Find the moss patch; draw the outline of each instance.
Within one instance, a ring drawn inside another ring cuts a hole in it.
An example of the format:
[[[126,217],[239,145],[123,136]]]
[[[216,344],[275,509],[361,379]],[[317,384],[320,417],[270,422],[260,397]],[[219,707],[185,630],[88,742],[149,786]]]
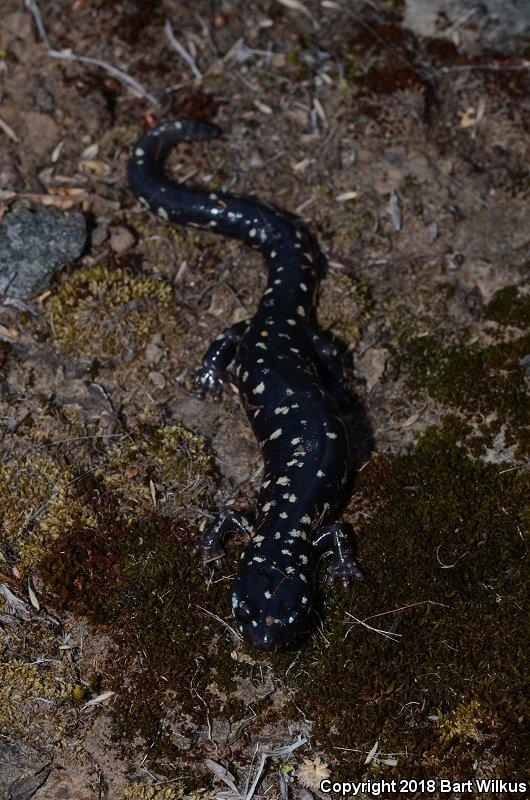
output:
[[[175,311],[172,288],[170,284],[140,275],[134,275],[120,267],[112,268],[100,265],[78,269],[60,286],[56,294],[46,303],[44,311],[60,349],[70,355],[106,362],[110,366],[119,360],[130,365],[139,359],[145,359],[145,349],[154,332],[162,330],[171,321],[171,330],[178,330],[178,324],[175,320]]]
[[[122,800],[179,800],[185,795],[182,787],[171,785],[150,785],[148,786],[137,784],[127,788],[122,796]]]
[[[43,700],[58,700],[64,697],[63,685],[60,679],[62,671],[62,664],[41,666],[29,663],[21,659],[11,658],[0,652],[0,728],[12,734],[24,727],[23,718],[23,712],[28,710],[28,704]]]
[[[455,443],[455,432],[449,427],[428,430],[411,454],[391,461],[375,457],[361,473],[354,509],[364,508],[365,515],[360,537],[360,551],[370,577],[346,596],[338,592],[326,594],[326,640],[311,641],[289,673],[297,675],[295,706],[314,722],[314,743],[338,761],[343,778],[386,770],[383,764],[364,767],[364,758],[377,739],[383,752],[397,754],[399,777],[425,774],[471,776],[475,758],[480,766],[497,764],[497,774],[517,774],[523,763],[523,720],[527,690],[524,665],[525,615],[523,610],[526,582],[523,535],[530,513],[527,504],[529,481],[523,472],[475,462]],[[274,658],[277,675],[285,673],[293,655]],[[399,633],[395,641],[354,621],[345,612],[377,629]]]
[[[35,565],[59,537],[68,533],[79,514],[83,513],[87,530],[95,526],[95,519],[91,510],[82,506],[76,496],[73,473],[68,469],[62,467],[46,453],[35,453],[27,458],[21,458],[11,465],[0,465],[0,483],[2,490],[0,497],[0,543],[5,557],[17,563],[20,569],[24,571]]]
[[[126,507],[134,519],[141,512],[156,508],[162,515],[175,513],[175,505],[184,499],[187,506],[205,501],[205,479],[213,474],[213,459],[203,439],[178,424],[161,428],[145,429],[142,437],[134,441],[128,440],[114,447],[114,454],[98,473],[105,486],[116,493],[122,502],[122,514]]]
[[[513,341],[482,347],[477,344],[456,344],[445,346],[434,337],[430,335],[412,339],[402,349],[402,362],[407,372],[407,387],[413,391],[424,390],[432,397],[447,406],[460,409],[479,419],[484,425],[484,433],[489,435],[497,433],[502,424],[506,424],[511,441],[519,444],[518,456],[523,457],[530,445],[529,427],[530,423],[530,407],[524,369],[519,360],[530,352],[530,334]]]
[[[516,286],[509,286],[497,292],[484,309],[484,314],[487,319],[491,319],[503,325],[512,325],[526,330],[530,324],[530,296],[526,295],[521,295]]]
[[[173,724],[188,735],[206,720],[205,714],[241,718],[244,707],[241,701],[229,695],[237,687],[232,675],[239,667],[230,657],[231,641],[225,630],[202,609],[216,609],[223,617],[229,608],[226,582],[209,584],[199,568],[199,559],[192,551],[198,540],[198,519],[204,504],[212,503],[212,462],[202,439],[177,426],[147,431],[137,442],[129,442],[109,460],[111,464],[76,482],[80,512],[39,566],[53,604],[86,616],[92,623],[108,625],[120,644],[120,656],[107,668],[111,676],[105,680],[117,694],[113,707],[115,739],[126,746],[140,736],[149,743],[149,763],[159,770],[182,757],[174,738]],[[85,524],[87,509],[92,525]]]

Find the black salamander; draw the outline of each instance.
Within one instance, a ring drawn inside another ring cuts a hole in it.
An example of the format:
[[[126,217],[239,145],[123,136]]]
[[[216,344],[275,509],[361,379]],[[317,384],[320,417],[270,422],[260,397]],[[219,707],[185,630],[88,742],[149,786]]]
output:
[[[203,535],[202,551],[204,564],[221,565],[228,534],[243,531],[252,536],[242,554],[232,593],[232,611],[246,640],[262,650],[279,650],[295,646],[311,627],[310,613],[314,601],[316,569],[322,552],[332,549],[335,555],[327,583],[348,586],[352,578],[362,578],[349,542],[338,521],[352,471],[348,432],[344,417],[350,398],[345,385],[341,364],[335,348],[313,325],[314,298],[324,258],[312,236],[296,218],[263,203],[233,195],[180,186],[164,175],[164,161],[170,149],[179,142],[211,139],[221,132],[214,124],[196,120],[185,119],[160,125],[143,136],[134,148],[128,167],[129,184],[141,203],[165,221],[197,226],[240,240],[260,251],[268,265],[268,284],[254,318],[236,324],[219,334],[208,350],[195,380],[199,393],[219,397],[231,366],[230,380],[234,382],[263,455],[264,474],[259,493],[257,514],[251,527],[235,509],[224,509]]]

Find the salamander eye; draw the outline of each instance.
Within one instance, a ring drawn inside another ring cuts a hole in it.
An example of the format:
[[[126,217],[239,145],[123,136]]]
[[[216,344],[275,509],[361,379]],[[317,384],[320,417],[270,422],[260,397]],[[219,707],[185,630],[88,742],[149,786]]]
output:
[[[253,610],[249,603],[245,601],[241,601],[234,609],[234,615],[237,620],[242,623],[250,621],[253,617]]]

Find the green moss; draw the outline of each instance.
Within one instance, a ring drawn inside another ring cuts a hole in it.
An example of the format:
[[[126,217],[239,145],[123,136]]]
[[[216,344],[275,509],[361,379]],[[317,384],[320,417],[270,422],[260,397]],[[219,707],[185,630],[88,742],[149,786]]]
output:
[[[496,433],[502,424],[506,424],[511,439],[519,444],[518,455],[522,456],[527,452],[529,444],[530,407],[524,369],[519,360],[530,352],[530,334],[512,341],[483,347],[476,344],[456,344],[445,346],[431,335],[413,339],[404,345],[401,352],[401,360],[407,372],[407,385],[409,389],[425,391],[439,402],[450,407],[460,409],[489,422],[492,426],[490,433]]]
[[[509,286],[498,291],[484,309],[484,314],[487,319],[491,319],[503,325],[512,325],[525,330],[530,326],[530,296],[520,294],[516,286]]]
[[[523,472],[475,462],[455,443],[455,432],[449,427],[428,430],[411,454],[392,460],[375,457],[361,473],[352,509],[364,511],[359,535],[362,560],[369,574],[366,582],[346,594],[326,593],[324,637],[310,642],[288,673],[297,676],[292,715],[300,708],[305,718],[314,720],[313,743],[340,761],[334,776],[352,777],[377,771],[381,766],[364,767],[356,752],[368,752],[377,739],[383,752],[397,754],[399,777],[433,774],[440,776],[473,775],[473,762],[498,764],[501,774],[523,768],[523,720],[528,691],[524,669],[525,615],[523,610],[527,576],[524,564],[525,547],[522,537],[530,518],[528,503],[529,479]],[[397,624],[397,643],[355,621],[345,613],[385,632]],[[283,675],[293,660],[293,655],[274,658],[276,672]],[[340,748],[354,748],[353,754]]]
[[[69,276],[45,305],[44,311],[58,346],[63,351],[71,355],[111,363],[124,360],[130,366],[136,359],[145,359],[145,349],[154,331],[158,331],[171,322],[171,330],[178,329],[175,312],[172,288],[170,284],[143,276],[133,275],[119,267],[111,268],[99,265],[79,269]]]

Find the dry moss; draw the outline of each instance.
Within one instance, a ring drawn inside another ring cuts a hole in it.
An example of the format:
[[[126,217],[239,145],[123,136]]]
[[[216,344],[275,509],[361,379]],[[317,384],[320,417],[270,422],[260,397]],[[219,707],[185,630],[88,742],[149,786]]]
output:
[[[38,453],[28,458],[24,457],[10,465],[0,465],[0,483],[4,489],[0,497],[1,541],[3,552],[18,562],[20,570],[28,570],[40,560],[58,538],[68,533],[77,517],[82,513],[87,527],[95,526],[94,515],[80,503],[75,494],[72,471],[59,466],[48,454]]]
[[[111,268],[100,265],[78,269],[61,285],[45,306],[45,315],[51,327],[59,348],[70,355],[112,363],[120,360],[130,365],[138,359],[146,359],[145,349],[153,333],[164,329],[165,325],[171,325],[171,331],[178,330],[171,284],[147,277],[135,275],[120,267]]]
[[[205,480],[213,474],[213,460],[204,439],[179,425],[143,431],[143,436],[134,441],[128,440],[113,449],[115,453],[98,473],[107,488],[117,493],[127,504],[133,515],[138,515],[140,509],[152,509],[155,503],[159,511],[174,513],[176,504],[194,505],[207,496]]]
[[[150,785],[148,786],[137,784],[126,788],[121,800],[180,800],[184,795],[182,787],[171,785]]]
[[[36,701],[41,698],[45,700],[58,700],[64,698],[64,692],[61,684],[56,674],[57,667],[62,668],[62,664],[40,666],[26,662],[20,659],[3,657],[0,654],[0,728],[11,731],[18,730],[24,719],[24,710],[27,710],[27,704]]]

